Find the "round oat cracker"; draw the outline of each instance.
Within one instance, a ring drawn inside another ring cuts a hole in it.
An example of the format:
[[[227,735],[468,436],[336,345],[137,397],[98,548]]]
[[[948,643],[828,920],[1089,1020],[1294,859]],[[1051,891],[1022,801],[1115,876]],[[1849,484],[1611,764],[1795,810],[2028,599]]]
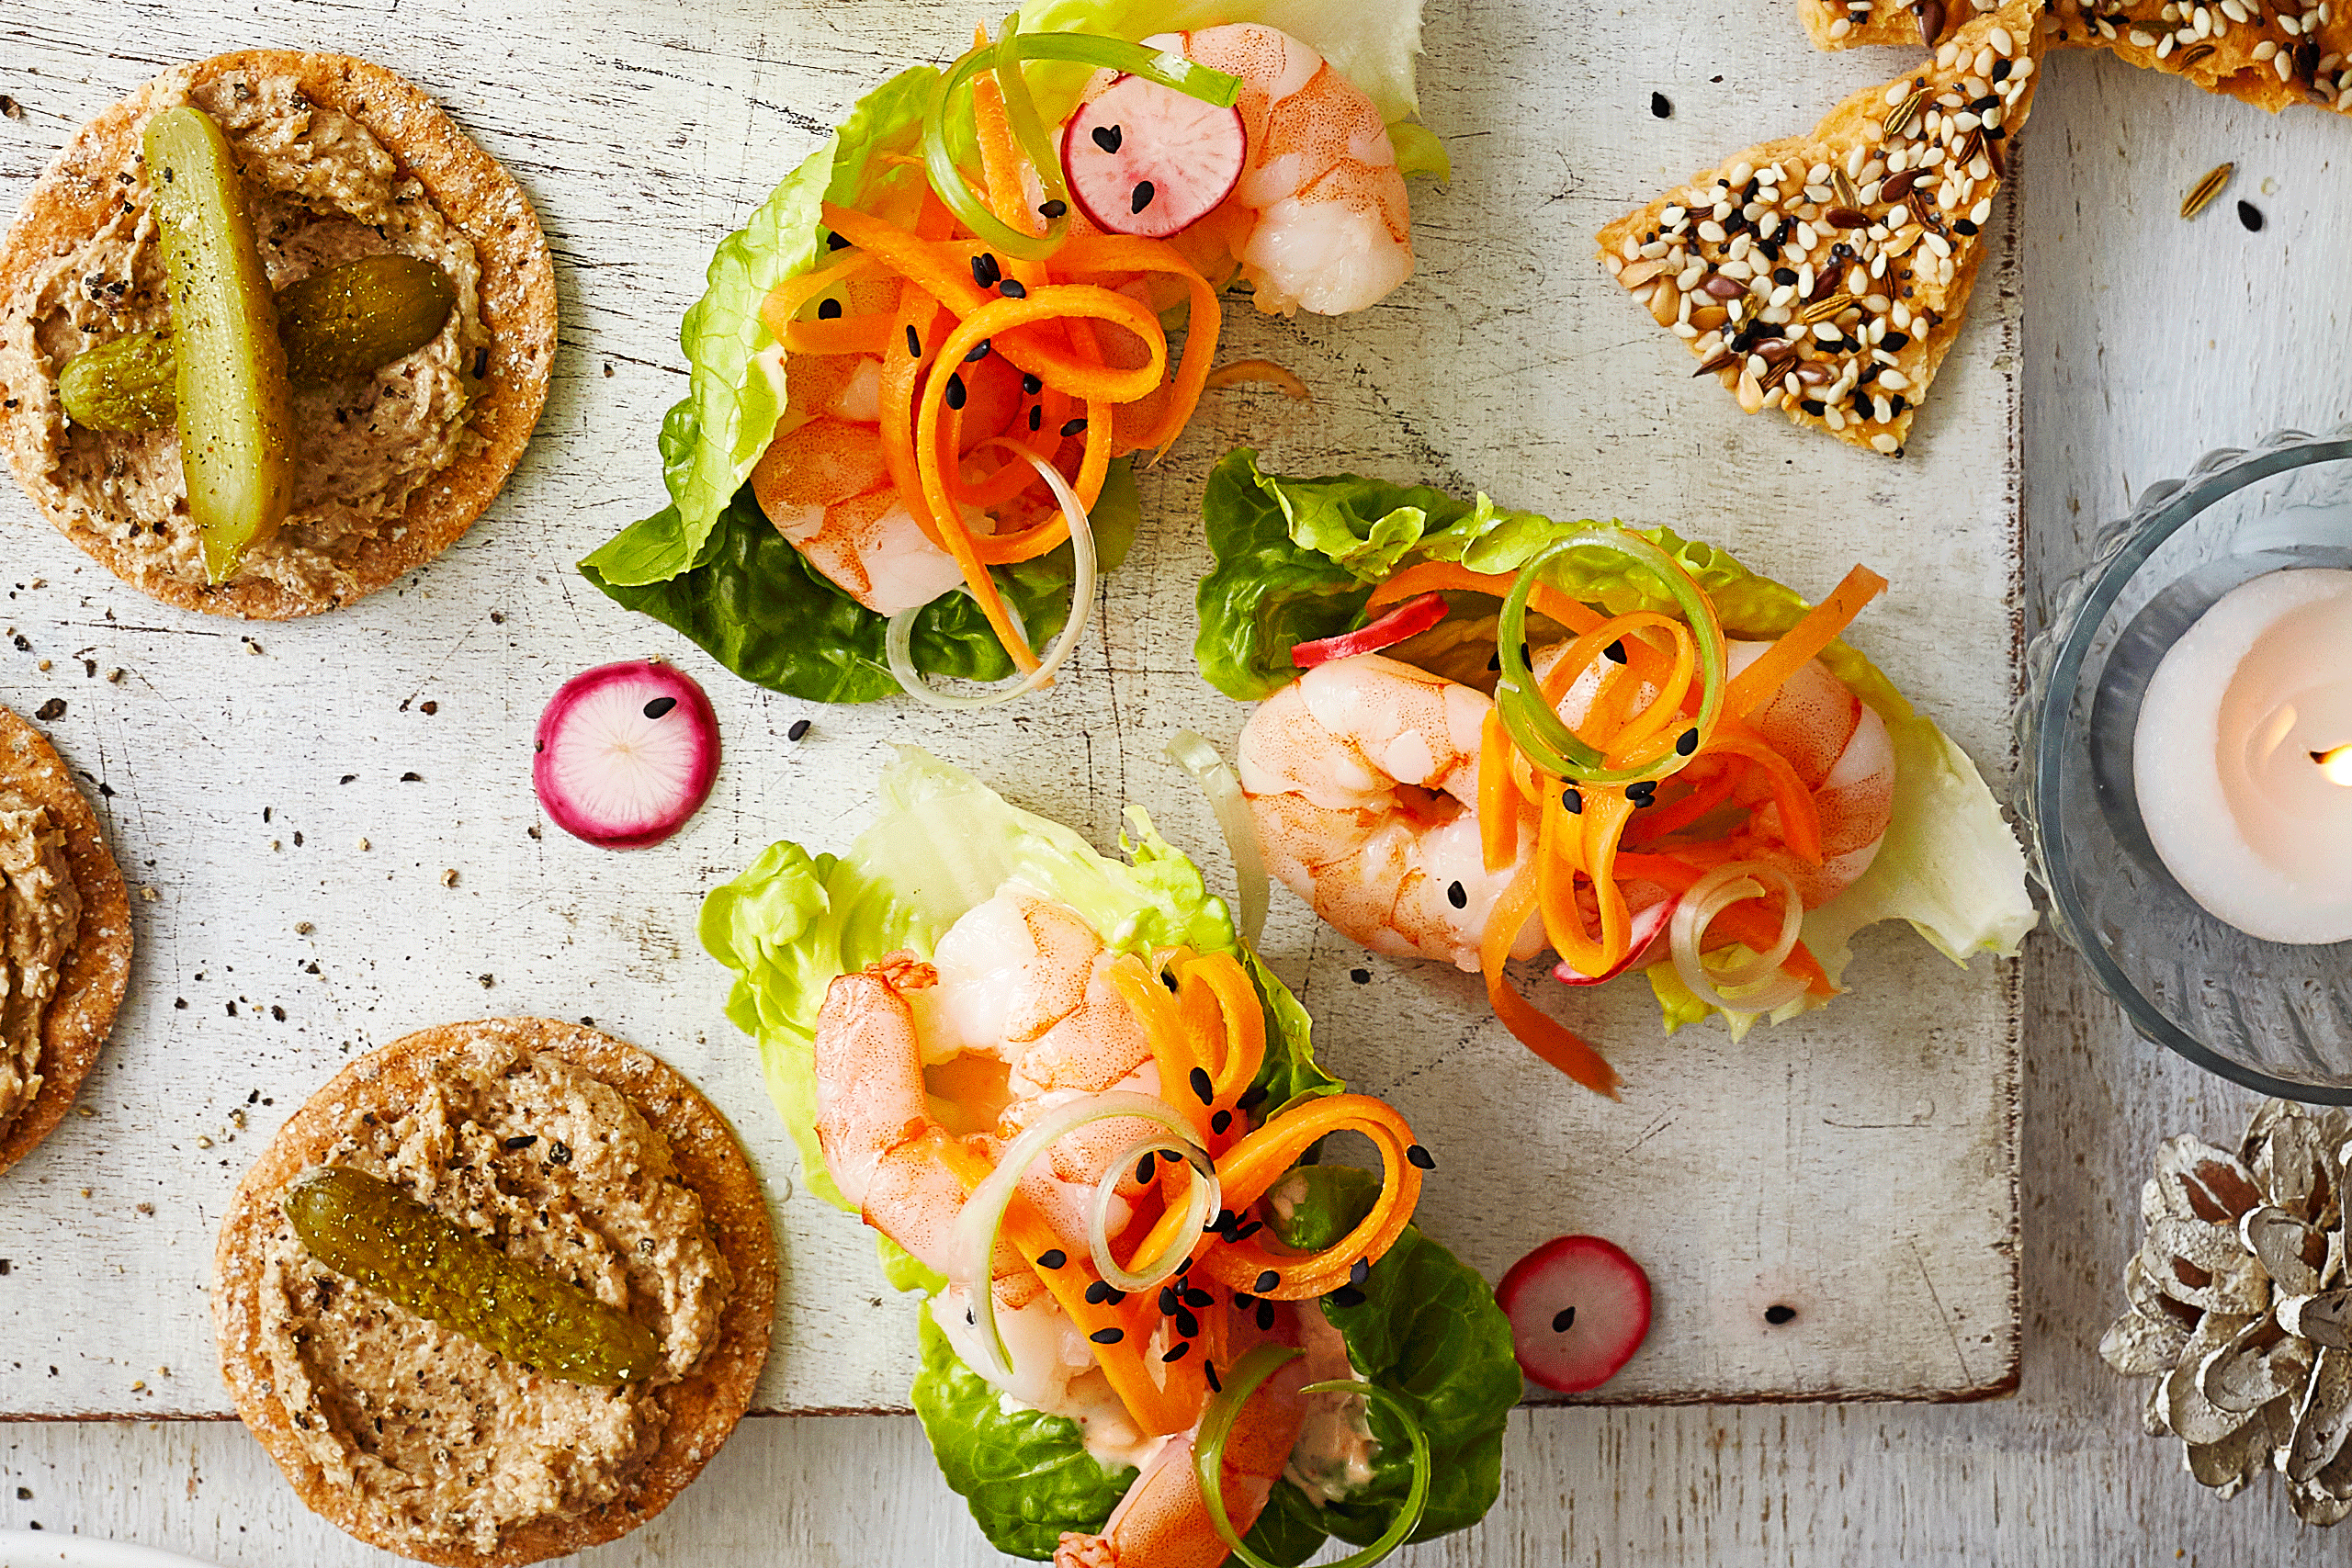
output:
[[[214,586],[139,570],[135,554],[59,505],[42,506],[51,522],[79,547],[133,587],[181,607],[243,618],[279,620],[315,615],[384,587],[429,561],[459,539],[494,500],[522,456],[544,405],[557,340],[557,294],[551,256],[530,200],[503,167],[481,149],[420,88],[380,66],[346,55],[254,49],[215,56],[194,66],[197,84],[233,73],[296,75],[306,96],[358,120],[416,177],[451,224],[472,241],[481,265],[481,303],[491,343],[482,394],[472,406],[471,428],[483,444],[416,488],[401,518],[361,544],[350,564],[357,587],[347,598],[311,599],[261,578]],[[96,233],[116,203],[113,174],[135,153],[150,84],[83,127],[36,183],[0,251],[0,280],[25,276],[36,260]],[[32,419],[31,409],[0,410],[0,422]],[[19,482],[39,500],[33,476],[18,473]]]
[[[0,706],[0,783],[48,809],[65,830],[68,868],[82,904],[79,932],[64,961],[58,987],[43,1021],[41,1054],[35,1066],[44,1079],[35,1097],[0,1133],[0,1174],[38,1145],[62,1122],[111,1031],[129,977],[133,942],[127,886],[104,839],[96,813],[59,754],[39,729],[5,706]]]
[[[511,1018],[443,1025],[410,1034],[350,1064],[290,1118],[239,1184],[217,1240],[211,1303],[224,1378],[240,1416],[311,1509],[369,1544],[450,1568],[508,1568],[572,1552],[618,1538],[660,1513],[714,1456],[747,1407],[767,1356],[777,1278],[775,1246],[763,1191],[747,1158],[720,1112],[679,1074],[645,1051],[586,1027],[548,1019]],[[661,1446],[633,1492],[571,1519],[540,1518],[507,1532],[495,1553],[417,1547],[373,1536],[358,1512],[296,1442],[287,1412],[273,1393],[259,1311],[265,1257],[284,1187],[332,1148],[355,1108],[409,1106],[422,1091],[432,1063],[473,1053],[515,1050],[551,1053],[616,1089],[666,1141],[679,1176],[700,1198],[710,1229],[736,1280],[716,1341],[692,1378],[657,1392],[671,1411]]]

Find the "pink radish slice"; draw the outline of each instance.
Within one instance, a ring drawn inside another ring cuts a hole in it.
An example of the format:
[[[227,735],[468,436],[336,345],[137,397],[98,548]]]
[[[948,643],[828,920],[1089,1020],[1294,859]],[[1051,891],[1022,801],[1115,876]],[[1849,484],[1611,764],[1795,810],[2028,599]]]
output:
[[[1627,956],[1603,976],[1587,976],[1564,961],[1555,965],[1555,978],[1569,986],[1598,985],[1612,979],[1633,968],[1645,966],[1666,936],[1678,898],[1669,897],[1631,916]]]
[[[1511,1324],[1516,1356],[1527,1378],[1547,1388],[1572,1394],[1596,1388],[1615,1375],[1631,1359],[1647,1334],[1652,1315],[1652,1292],[1645,1272],[1616,1245],[1600,1237],[1577,1235],[1555,1237],[1523,1258],[1509,1270],[1496,1291],[1496,1299]]]
[[[1408,600],[1373,622],[1352,631],[1295,644],[1292,649],[1293,663],[1302,669],[1388,648],[1438,624],[1448,613],[1443,594],[1433,592]]]
[[[670,837],[698,809],[710,793],[721,753],[715,714],[700,685],[673,666],[659,661],[635,660],[601,665],[567,680],[548,704],[538,723],[532,778],[538,798],[559,828],[588,842],[616,849],[649,846]]]
[[[1063,128],[1061,156],[1070,189],[1090,221],[1107,232],[1164,239],[1193,225],[1216,208],[1237,185],[1246,162],[1247,137],[1238,110],[1211,105],[1141,77],[1126,74],[1076,111]]]

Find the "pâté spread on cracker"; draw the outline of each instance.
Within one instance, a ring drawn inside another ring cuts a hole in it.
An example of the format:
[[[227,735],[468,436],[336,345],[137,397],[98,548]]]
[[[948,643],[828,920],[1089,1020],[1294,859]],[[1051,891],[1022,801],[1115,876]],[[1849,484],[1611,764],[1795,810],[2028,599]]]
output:
[[[109,1033],[127,985],[132,941],[126,886],[103,838],[96,814],[53,747],[38,729],[8,709],[0,706],[0,1173],[8,1169],[58,1127]]]
[[[687,1081],[646,1052],[579,1024],[510,1018],[426,1029],[353,1062],[288,1122],[240,1185],[217,1241],[212,1303],[225,1380],[244,1421],[311,1507],[362,1540],[422,1561],[472,1568],[533,1562],[615,1539],[660,1512],[715,1453],[744,1411],[765,1360],[776,1288],[775,1246],[757,1179],[721,1115]]]
[[[456,542],[495,496],[521,455],[543,404],[556,336],[552,263],[531,205],[512,178],[417,87],[379,66],[341,55],[249,50],[169,70],[84,127],[38,182],[0,252],[0,444],[27,494],[66,536],[132,586],[173,604],[219,614],[277,619],[315,614],[385,586]]]

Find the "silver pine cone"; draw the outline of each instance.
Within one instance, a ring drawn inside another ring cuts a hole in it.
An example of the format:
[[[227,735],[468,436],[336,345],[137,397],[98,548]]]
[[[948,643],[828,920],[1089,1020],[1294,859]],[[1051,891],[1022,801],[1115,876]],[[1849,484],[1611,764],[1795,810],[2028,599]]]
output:
[[[2352,1281],[2347,1280],[2342,1193],[2352,1152],[2352,1114],[2273,1100],[2260,1107],[2235,1155],[2182,1134],[2163,1144],[2141,1198],[2146,1234],[2123,1279],[2131,1309],[2107,1330],[2098,1347],[2103,1359],[2120,1374],[2155,1378],[2143,1415],[2149,1433],[2180,1438],[2190,1474],[2226,1499],[2242,1490],[2267,1466],[2283,1473],[2295,1514],[2309,1525],[2331,1526],[2352,1515]]]

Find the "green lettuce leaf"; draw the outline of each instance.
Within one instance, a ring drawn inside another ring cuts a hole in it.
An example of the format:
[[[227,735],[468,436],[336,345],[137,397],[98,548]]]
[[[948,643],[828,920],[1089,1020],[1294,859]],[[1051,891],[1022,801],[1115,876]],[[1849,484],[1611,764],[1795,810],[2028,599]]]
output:
[[[1482,1277],[1409,1225],[1394,1247],[1370,1271],[1357,1305],[1322,1304],[1327,1319],[1343,1337],[1355,1371],[1405,1401],[1431,1445],[1432,1483],[1422,1521],[1410,1539],[1426,1540],[1467,1527],[1484,1517],[1498,1495],[1503,1427],[1522,1390],[1509,1324]],[[1374,1406],[1368,1416],[1380,1447],[1368,1481],[1318,1507],[1289,1480],[1283,1480],[1250,1540],[1265,1540],[1270,1559],[1300,1562],[1307,1553],[1288,1556],[1308,1528],[1362,1546],[1376,1539],[1393,1521],[1411,1484],[1410,1443],[1385,1410]],[[1283,1245],[1307,1251],[1332,1245],[1359,1222],[1378,1195],[1378,1178],[1348,1167],[1297,1168],[1276,1186],[1271,1227]]]
[[[1205,679],[1237,700],[1260,700],[1296,677],[1293,646],[1357,626],[1373,589],[1398,570],[1423,561],[1458,562],[1477,572],[1513,572],[1551,542],[1589,525],[1503,509],[1482,494],[1467,503],[1439,491],[1348,474],[1304,479],[1265,475],[1246,447],[1221,459],[1204,491],[1204,522],[1216,564],[1199,587],[1196,659]],[[1821,654],[1822,662],[1885,719],[1897,753],[1893,823],[1869,874],[1806,918],[1803,935],[1834,983],[1849,960],[1853,931],[1879,920],[1902,918],[1957,963],[1980,951],[2010,957],[2037,919],[2025,887],[2022,852],[1974,764],[1867,659],[1840,639]],[[1749,570],[1726,552],[1661,527],[1634,529],[1676,559],[1711,596],[1728,635],[1746,639],[1775,639],[1795,626],[1811,605],[1792,589]],[[1596,547],[1561,557],[1552,581],[1612,615],[1642,609],[1678,613],[1651,573],[1625,558]],[[1646,970],[1668,1032],[1713,1014],[1664,960]],[[1781,1021],[1824,1003],[1809,995],[1770,1015]],[[1736,1039],[1760,1015],[1724,1013]]]
[[[1257,983],[1269,1021],[1267,1060],[1259,1078],[1273,1105],[1300,1092],[1329,1092],[1338,1083],[1315,1065],[1306,1016],[1284,987],[1239,944],[1225,903],[1207,892],[1198,866],[1162,840],[1141,811],[1132,809],[1128,864],[1102,856],[1070,829],[1012,806],[972,776],[910,746],[882,774],[880,814],[843,856],[814,855],[788,840],[771,845],[744,872],[706,897],[697,929],[702,946],[736,975],[726,1010],[731,1021],[757,1042],[771,1098],[801,1152],[806,1187],[825,1201],[849,1208],[826,1168],[815,1135],[814,1025],[830,981],[903,948],[927,955],[956,920],[1012,878],[1071,906],[1114,946],[1146,956],[1154,948],[1182,944],[1241,957]]]
[[[747,486],[718,517],[698,563],[665,581],[628,587],[605,579],[594,556],[582,565],[582,573],[616,602],[673,626],[737,674],[758,684],[804,699],[831,703],[865,703],[900,694],[884,656],[887,619],[863,607],[820,573],[770,525]],[[973,597],[959,591],[926,605],[916,619],[912,655],[919,669],[933,676],[992,682],[1012,675],[1013,667]],[[1037,646],[1050,640],[1067,623],[1075,572],[1074,557],[1067,545],[1034,560],[992,570],[1001,591]],[[1140,523],[1140,506],[1129,463],[1114,461],[1092,515],[1101,569],[1113,570],[1125,558]]]
[[[1004,1553],[1033,1560],[1048,1560],[1064,1530],[1098,1532],[1137,1473],[1132,1466],[1107,1468],[1087,1452],[1076,1422],[1018,1405],[963,1364],[926,1310],[920,1320],[922,1366],[910,1393],[943,1475],[952,1489],[966,1498],[972,1516],[992,1545]]]
[[[910,187],[922,175],[884,155],[912,151],[920,135],[920,118],[938,73],[922,65],[899,73],[859,100],[832,139],[784,180],[740,230],[722,242],[710,260],[704,297],[685,313],[680,339],[690,368],[689,394],[665,419],[661,448],[673,505],[626,530],[587,558],[598,583],[629,587],[667,581],[703,560],[712,530],[768,445],[783,408],[782,389],[758,357],[776,341],[758,316],[761,303],[777,285],[813,268],[820,247],[820,203],[869,206],[894,187]]]

